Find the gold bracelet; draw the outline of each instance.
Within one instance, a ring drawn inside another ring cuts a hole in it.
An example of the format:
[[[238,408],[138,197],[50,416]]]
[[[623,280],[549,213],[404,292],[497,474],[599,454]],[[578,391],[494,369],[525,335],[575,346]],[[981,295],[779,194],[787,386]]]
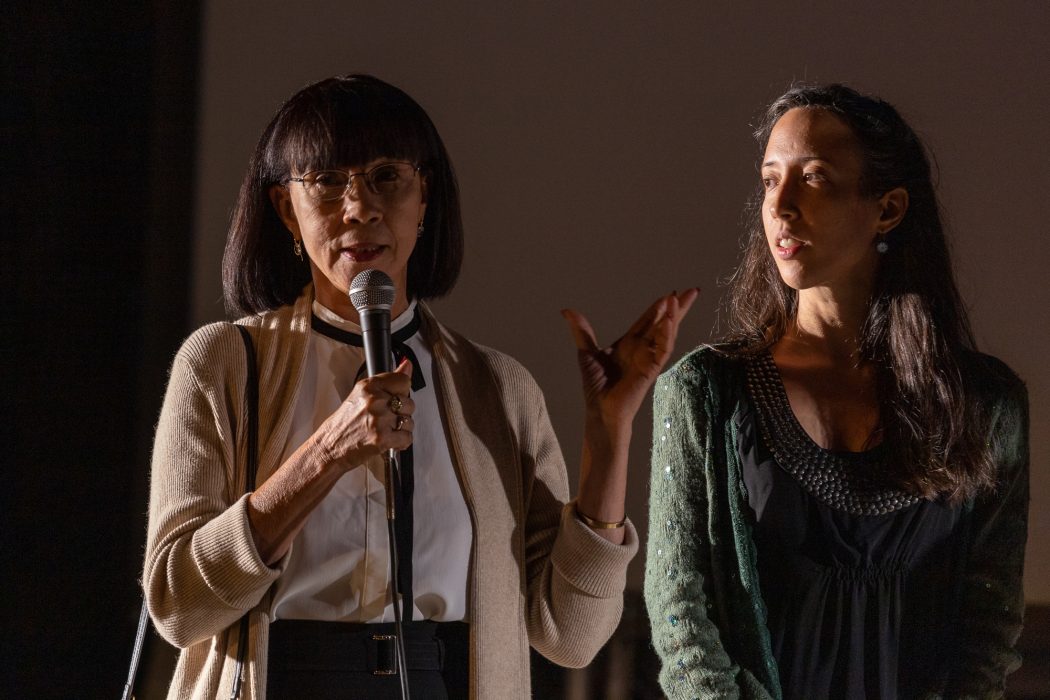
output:
[[[624,527],[626,520],[626,516],[618,522],[609,522],[597,520],[589,517],[581,512],[577,506],[575,509],[576,516],[585,524],[592,529],[614,529]]]

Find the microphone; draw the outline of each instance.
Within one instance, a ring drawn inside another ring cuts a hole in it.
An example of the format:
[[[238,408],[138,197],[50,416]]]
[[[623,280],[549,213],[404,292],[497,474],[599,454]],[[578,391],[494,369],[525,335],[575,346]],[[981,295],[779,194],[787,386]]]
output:
[[[380,270],[367,269],[354,276],[348,293],[352,304],[359,314],[368,376],[373,376],[379,373],[392,371],[392,355],[390,325],[390,312],[396,296],[396,290],[393,282],[389,276]]]
[[[401,482],[395,473],[401,469],[397,451],[391,448],[385,456],[386,508],[391,577],[389,583],[395,621],[395,652],[402,700],[410,700],[406,654],[404,644],[403,617],[409,604],[411,598],[411,461],[407,462],[408,478],[407,496],[408,516],[396,518],[394,489],[402,489]],[[352,280],[349,291],[350,300],[359,315],[367,372],[371,376],[392,370],[392,345],[390,327],[390,313],[396,294],[394,283],[388,275],[376,269],[367,269],[356,275]],[[407,562],[404,570],[407,582],[402,580],[397,531],[403,523],[402,532],[407,526]]]

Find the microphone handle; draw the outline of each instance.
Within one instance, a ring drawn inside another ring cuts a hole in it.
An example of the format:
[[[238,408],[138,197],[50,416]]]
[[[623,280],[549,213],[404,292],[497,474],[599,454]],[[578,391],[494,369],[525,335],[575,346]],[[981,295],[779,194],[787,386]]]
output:
[[[379,373],[392,371],[392,349],[390,327],[390,309],[366,310],[360,315],[363,343],[368,376],[373,376]]]

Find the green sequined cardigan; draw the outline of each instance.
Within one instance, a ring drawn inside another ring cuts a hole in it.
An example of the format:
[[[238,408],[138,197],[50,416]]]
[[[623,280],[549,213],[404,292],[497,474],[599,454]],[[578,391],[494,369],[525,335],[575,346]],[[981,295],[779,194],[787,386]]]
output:
[[[654,439],[645,584],[645,598],[652,626],[653,645],[662,662],[660,684],[670,699],[782,697],[758,580],[756,554],[751,532],[753,523],[737,449],[738,413],[746,397],[744,361],[711,347],[703,347],[687,355],[657,380],[654,396]],[[972,379],[993,408],[989,441],[1001,469],[996,492],[965,503],[961,531],[967,553],[955,595],[960,607],[952,622],[959,644],[945,677],[932,679],[927,698],[1002,697],[1007,674],[1018,667],[1021,659],[1013,648],[1021,630],[1023,610],[1022,577],[1028,506],[1028,403],[1024,385],[1003,363],[982,355]]]

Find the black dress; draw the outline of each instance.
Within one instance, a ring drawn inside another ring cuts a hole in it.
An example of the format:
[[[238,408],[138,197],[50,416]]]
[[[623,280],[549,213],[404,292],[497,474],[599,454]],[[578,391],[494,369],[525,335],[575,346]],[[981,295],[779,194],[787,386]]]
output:
[[[752,405],[739,416],[738,443],[749,504],[753,512],[760,585],[767,612],[773,650],[785,698],[905,698],[921,696],[923,688],[935,686],[951,658],[950,622],[954,609],[954,571],[961,557],[956,536],[962,509],[918,498],[878,483],[879,464],[887,451],[881,446],[863,453],[831,452],[815,445],[795,419],[772,358],[767,354],[749,360],[748,390]]]

